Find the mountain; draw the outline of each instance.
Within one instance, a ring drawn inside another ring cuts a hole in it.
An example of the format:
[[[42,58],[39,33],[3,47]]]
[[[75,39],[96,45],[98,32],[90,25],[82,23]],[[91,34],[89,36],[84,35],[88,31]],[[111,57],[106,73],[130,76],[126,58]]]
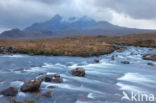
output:
[[[156,32],[156,30],[149,30],[130,28],[122,27],[115,25],[111,24],[108,22],[104,21],[100,21],[98,22],[93,19],[86,16],[79,18],[72,17],[67,20],[66,20],[62,17],[59,15],[57,15],[55,16],[49,20],[41,23],[35,23],[28,27],[23,30],[15,29],[1,33],[0,37],[3,38],[7,38],[5,37],[12,38],[37,38],[52,37],[56,37],[69,36],[85,34],[88,35],[123,35],[135,33],[147,33]]]

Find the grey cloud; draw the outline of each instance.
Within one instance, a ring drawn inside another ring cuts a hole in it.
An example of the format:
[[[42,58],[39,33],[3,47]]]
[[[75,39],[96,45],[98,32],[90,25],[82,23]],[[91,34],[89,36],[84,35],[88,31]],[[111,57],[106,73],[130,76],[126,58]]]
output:
[[[140,19],[155,19],[156,17],[156,1],[154,0],[94,0],[94,2],[97,7],[100,6],[102,8],[109,8],[119,13],[125,13],[123,14],[133,17],[131,18]]]
[[[146,20],[155,19],[156,17],[156,5],[155,7],[156,1],[154,0],[0,0],[0,26],[6,28],[11,28],[18,27],[23,28],[35,22],[41,22],[49,19],[53,16],[57,14],[60,14],[65,17],[76,16],[78,17],[86,15],[96,19],[100,19],[109,21],[110,20],[112,15],[110,11],[106,9],[110,9],[120,14],[121,13],[131,17],[135,19],[148,19]]]
[[[52,4],[55,5],[62,4],[67,2],[71,0],[28,0],[30,1],[39,2],[52,5]]]

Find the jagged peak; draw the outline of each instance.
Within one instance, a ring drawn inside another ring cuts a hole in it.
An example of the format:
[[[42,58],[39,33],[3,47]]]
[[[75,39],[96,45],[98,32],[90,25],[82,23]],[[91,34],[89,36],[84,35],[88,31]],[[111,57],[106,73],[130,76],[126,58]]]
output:
[[[63,17],[57,14],[57,15],[54,16],[47,22],[52,21],[60,21],[64,18]]]

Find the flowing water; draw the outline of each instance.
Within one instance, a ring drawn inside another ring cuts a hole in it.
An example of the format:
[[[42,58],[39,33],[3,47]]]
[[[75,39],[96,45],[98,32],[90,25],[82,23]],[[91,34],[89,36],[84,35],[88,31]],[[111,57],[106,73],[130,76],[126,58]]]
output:
[[[111,54],[106,55],[98,57],[83,58],[79,57],[54,56],[39,56],[17,55],[0,55],[0,90],[4,89],[11,86],[18,88],[19,91],[17,96],[15,98],[20,101],[29,100],[33,99],[38,103],[127,103],[131,102],[127,100],[121,100],[123,95],[123,91],[130,96],[131,92],[140,93],[152,94],[156,96],[156,66],[147,65],[147,63],[151,63],[156,64],[156,62],[152,61],[143,60],[141,55],[152,52],[156,52],[156,49],[147,48],[131,47],[127,47],[127,49],[121,52],[116,51]],[[51,91],[54,93],[54,96],[50,98],[44,97],[38,98],[36,93],[26,93],[20,92],[20,88],[23,83],[34,78],[38,78],[43,74],[56,74],[54,73],[60,74],[63,79],[64,83],[42,82],[40,89],[40,92]],[[77,67],[84,67],[86,71],[86,77],[77,77],[70,75],[70,71]],[[7,97],[0,95],[0,103],[9,103],[9,97]],[[48,89],[47,87],[51,85],[59,86],[58,88]],[[125,64],[119,63],[125,60],[130,62],[130,64]],[[98,59],[101,61],[98,63],[93,63],[94,59]],[[137,102],[140,103],[150,103],[145,101],[143,102]],[[114,56],[115,60],[112,60],[112,56]],[[156,103],[156,99],[155,102],[149,102],[151,103]]]

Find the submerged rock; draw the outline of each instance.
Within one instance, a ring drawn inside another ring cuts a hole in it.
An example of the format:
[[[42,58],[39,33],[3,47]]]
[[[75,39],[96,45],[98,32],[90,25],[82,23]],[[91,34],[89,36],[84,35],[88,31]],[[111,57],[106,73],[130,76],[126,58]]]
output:
[[[15,69],[15,71],[24,71],[26,69],[22,68],[17,68],[19,69]]]
[[[42,81],[42,79],[35,79],[31,80],[27,82],[26,82],[22,85],[21,90],[23,92],[32,92],[39,91],[40,86]]]
[[[111,60],[115,60],[115,57],[114,54],[111,58]]]
[[[121,61],[122,64],[130,64],[130,62],[128,61]]]
[[[145,60],[149,60],[156,61],[156,54],[145,54],[147,55],[143,55],[143,59]]]
[[[42,96],[46,97],[50,97],[54,96],[53,92],[47,91],[49,92],[45,92],[38,95],[38,98],[42,97]]]
[[[51,85],[46,88],[58,88],[58,86],[55,86]]]
[[[155,66],[155,64],[151,63],[146,63],[148,64],[146,65]]]
[[[0,92],[0,94],[4,95],[5,96],[16,96],[18,92],[18,90],[17,89],[13,87],[10,87]]]
[[[77,67],[79,68],[74,69],[71,71],[72,75],[82,77],[86,76],[85,75],[85,69],[81,67]]]
[[[127,47],[119,47],[121,48],[116,51],[120,53],[122,52],[127,49],[125,48]]]

